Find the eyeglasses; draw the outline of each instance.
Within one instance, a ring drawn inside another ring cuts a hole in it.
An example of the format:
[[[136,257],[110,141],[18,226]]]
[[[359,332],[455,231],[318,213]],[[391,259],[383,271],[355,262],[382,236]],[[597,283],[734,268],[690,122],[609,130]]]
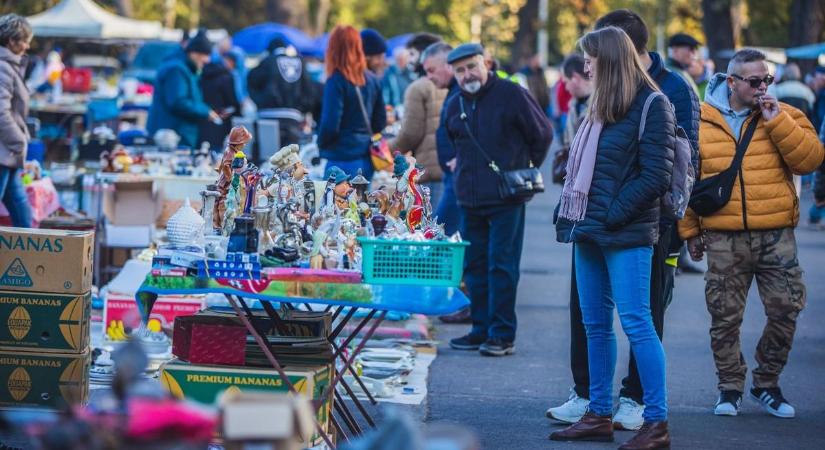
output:
[[[775,78],[771,75],[767,75],[763,78],[747,78],[747,79],[735,74],[731,74],[730,76],[736,79],[749,83],[751,88],[756,89],[760,87],[763,82],[768,86],[772,84]]]

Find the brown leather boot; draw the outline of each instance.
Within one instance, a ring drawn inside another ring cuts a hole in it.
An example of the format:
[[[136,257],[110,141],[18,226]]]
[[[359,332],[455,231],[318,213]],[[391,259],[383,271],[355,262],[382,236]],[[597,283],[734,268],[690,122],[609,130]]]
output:
[[[610,442],[614,441],[612,418],[611,416],[599,416],[592,412],[588,411],[578,422],[562,430],[554,432],[549,436],[549,440],[560,441],[587,441]]]
[[[667,421],[661,421],[659,422],[645,422],[634,437],[623,445],[619,447],[619,450],[642,450],[669,449],[671,441],[669,434]]]

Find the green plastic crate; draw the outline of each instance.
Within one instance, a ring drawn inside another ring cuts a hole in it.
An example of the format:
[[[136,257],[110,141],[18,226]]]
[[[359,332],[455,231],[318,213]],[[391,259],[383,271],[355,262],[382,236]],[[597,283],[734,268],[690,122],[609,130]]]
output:
[[[462,277],[465,248],[470,244],[464,241],[458,243],[442,241],[413,242],[367,238],[358,238],[362,249],[362,269],[364,282],[372,284],[399,284],[459,287]]]

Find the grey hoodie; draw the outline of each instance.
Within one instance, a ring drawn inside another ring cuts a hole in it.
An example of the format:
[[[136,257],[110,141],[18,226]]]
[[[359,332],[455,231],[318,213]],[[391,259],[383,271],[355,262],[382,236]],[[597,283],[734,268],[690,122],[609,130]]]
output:
[[[717,109],[722,115],[731,129],[738,142],[741,133],[741,129],[747,117],[751,114],[752,110],[749,108],[739,111],[735,111],[731,108],[729,100],[730,92],[726,82],[727,74],[721,73],[717,73],[710,79],[705,95],[705,102]]]

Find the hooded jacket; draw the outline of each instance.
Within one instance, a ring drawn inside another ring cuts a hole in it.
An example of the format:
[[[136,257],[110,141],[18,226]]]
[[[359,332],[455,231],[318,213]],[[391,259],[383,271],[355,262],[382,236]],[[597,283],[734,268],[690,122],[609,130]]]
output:
[[[0,166],[15,168],[22,168],[25,160],[29,136],[26,120],[28,114],[29,94],[23,77],[25,66],[22,62],[22,56],[14,54],[4,46],[0,46]]]
[[[199,124],[208,118],[210,110],[209,106],[204,102],[199,82],[199,77],[194,65],[184,52],[164,62],[160,67],[154,86],[154,94],[147,121],[147,130],[151,136],[159,129],[173,129],[181,138],[180,144],[194,148],[197,144]]]
[[[699,235],[704,230],[725,231],[766,230],[797,226],[799,218],[798,199],[791,175],[811,173],[822,163],[825,152],[812,125],[802,112],[784,103],[780,103],[780,113],[768,122],[754,111],[736,112],[731,109],[725,74],[716,74],[709,84],[701,115],[699,151],[700,155],[700,179],[708,178],[730,167],[735,154],[736,144],[750,120],[759,120],[742,162],[740,176],[735,180],[730,201],[720,210],[708,217],[699,217],[690,208],[679,224],[679,234],[685,240]]]
[[[430,79],[424,77],[418,79],[411,84],[404,95],[404,107],[405,111],[400,130],[396,138],[390,142],[390,149],[404,152],[409,151],[425,169],[420,182],[441,181],[443,174],[438,159],[436,147],[436,133],[439,123],[440,114],[448,89],[437,89]]]
[[[499,194],[500,176],[491,169],[488,161],[474,144],[469,131],[502,171],[528,168],[530,164],[540,167],[546,156],[552,141],[552,126],[532,95],[518,84],[499,78],[490,72],[487,81],[475,95],[463,92],[452,97],[445,106],[446,130],[456,152],[455,192],[459,205],[466,208],[485,208],[519,204],[527,200],[503,200]]]

